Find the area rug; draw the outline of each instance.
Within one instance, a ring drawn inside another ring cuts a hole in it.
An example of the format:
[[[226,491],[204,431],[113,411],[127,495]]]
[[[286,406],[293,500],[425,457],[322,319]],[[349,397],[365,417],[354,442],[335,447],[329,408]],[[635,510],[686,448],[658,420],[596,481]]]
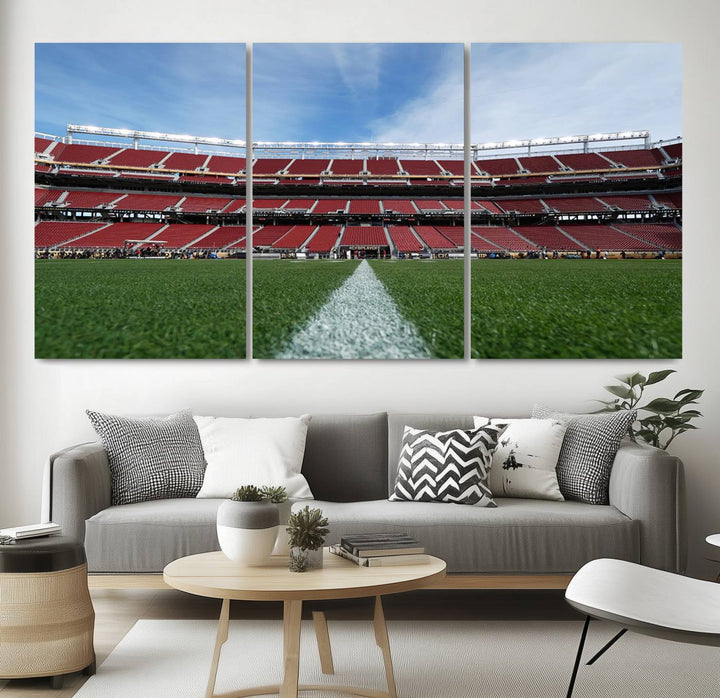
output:
[[[582,622],[503,621],[399,621],[387,622],[399,698],[556,698],[565,696],[582,627]],[[204,696],[214,645],[216,621],[139,620],[77,694],[80,698],[199,698]],[[622,696],[643,698],[720,697],[720,649],[682,644],[628,634],[592,666],[581,666],[574,695],[578,698]],[[312,684],[347,684],[385,690],[382,657],[374,641],[371,621],[328,621],[336,674],[331,676],[322,675],[311,621],[302,623],[300,682]],[[221,655],[215,692],[223,693],[242,688],[280,683],[281,672],[282,628],[280,621],[231,621],[229,636]],[[618,625],[594,621],[590,626],[585,662],[617,632]],[[341,693],[307,691],[302,698],[343,698]]]

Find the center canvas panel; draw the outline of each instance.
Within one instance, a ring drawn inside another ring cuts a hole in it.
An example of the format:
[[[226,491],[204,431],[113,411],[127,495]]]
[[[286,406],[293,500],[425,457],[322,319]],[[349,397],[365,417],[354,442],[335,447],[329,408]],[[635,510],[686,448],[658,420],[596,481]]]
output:
[[[461,44],[256,44],[253,48],[253,100],[254,148],[253,177],[253,354],[255,358],[294,359],[432,359],[463,358],[463,50]]]

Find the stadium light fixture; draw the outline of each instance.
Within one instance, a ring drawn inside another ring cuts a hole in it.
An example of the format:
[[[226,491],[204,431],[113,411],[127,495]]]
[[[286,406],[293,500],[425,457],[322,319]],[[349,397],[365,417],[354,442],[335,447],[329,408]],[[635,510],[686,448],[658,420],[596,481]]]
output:
[[[79,134],[120,137],[144,140],[156,140],[183,143],[221,145],[244,148],[246,144],[244,140],[236,139],[225,139],[214,137],[204,137],[187,134],[176,134],[161,132],[153,132],[119,128],[110,128],[87,125],[67,124],[67,135]]]

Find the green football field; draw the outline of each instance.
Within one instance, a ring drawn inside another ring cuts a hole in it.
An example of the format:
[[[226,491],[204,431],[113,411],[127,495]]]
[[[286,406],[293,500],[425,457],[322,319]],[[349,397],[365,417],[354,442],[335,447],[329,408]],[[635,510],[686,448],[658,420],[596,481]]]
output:
[[[177,260],[130,259],[126,260],[35,260],[35,354],[37,358],[243,358],[245,354],[245,262],[241,260]]]
[[[472,358],[677,358],[681,356],[681,308],[682,263],[676,260],[472,260]],[[245,354],[245,262],[238,260],[36,260],[36,356],[40,358],[242,358]],[[359,266],[357,261],[254,260],[253,271],[253,355],[261,359],[276,356]],[[377,260],[369,263],[403,317],[413,325],[435,358],[463,358],[463,260]]]
[[[271,358],[282,351],[296,331],[301,328],[328,299],[334,290],[344,282],[357,268],[359,262],[350,260],[331,261],[253,260],[253,355],[257,358]],[[447,260],[442,262],[377,260],[370,262],[370,266],[385,286],[404,317],[414,324],[436,358],[463,358],[463,269],[461,260]]]
[[[682,354],[682,300],[682,260],[560,260],[477,260],[472,264],[472,358],[679,358]]]

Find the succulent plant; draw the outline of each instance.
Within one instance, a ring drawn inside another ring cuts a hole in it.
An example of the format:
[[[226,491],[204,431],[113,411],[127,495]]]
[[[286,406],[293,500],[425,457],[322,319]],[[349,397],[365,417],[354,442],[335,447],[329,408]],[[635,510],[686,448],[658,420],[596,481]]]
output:
[[[253,485],[245,485],[238,488],[232,498],[232,501],[250,502],[261,501],[266,499],[261,489]]]
[[[285,502],[287,499],[287,494],[285,486],[263,486],[260,490],[264,498],[275,504],[279,504]]]
[[[289,544],[291,548],[296,547],[308,550],[317,550],[322,546],[329,531],[327,518],[323,517],[321,509],[306,507],[291,514],[288,521],[288,526],[286,530],[289,535]]]

